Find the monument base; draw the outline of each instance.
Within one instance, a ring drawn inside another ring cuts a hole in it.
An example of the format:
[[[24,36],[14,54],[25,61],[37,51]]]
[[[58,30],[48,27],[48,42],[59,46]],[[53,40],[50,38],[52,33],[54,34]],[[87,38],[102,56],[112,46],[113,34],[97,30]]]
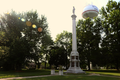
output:
[[[80,67],[69,67],[69,69],[64,73],[76,73],[74,74],[81,73],[86,73],[82,70],[81,69]]]

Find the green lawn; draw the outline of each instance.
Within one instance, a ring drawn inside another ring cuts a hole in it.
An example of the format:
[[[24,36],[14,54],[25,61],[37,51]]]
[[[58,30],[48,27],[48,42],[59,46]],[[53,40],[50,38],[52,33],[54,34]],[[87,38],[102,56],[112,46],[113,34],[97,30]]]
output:
[[[0,71],[0,78],[4,78],[15,77],[19,77],[28,76],[32,76],[45,75],[50,75],[50,70],[23,70],[21,71]]]
[[[89,71],[84,71],[87,73],[85,74],[69,74],[62,76],[53,76],[45,77],[33,78],[29,79],[30,80],[34,80],[32,79],[39,80],[81,80],[79,79],[86,80],[120,80],[120,78],[110,77],[106,77],[108,76],[107,75],[113,76],[119,76],[120,77],[120,71],[112,70],[93,70]],[[0,71],[0,78],[5,78],[14,77],[18,77],[31,76],[35,76],[46,75],[50,75],[50,70],[23,70],[21,71]],[[94,73],[102,75],[105,75],[107,76],[97,76],[94,75],[90,76],[91,73]],[[28,79],[22,79],[24,80],[28,80]],[[58,72],[58,70],[55,71]]]
[[[42,77],[37,78],[25,79],[21,79],[24,80],[120,80],[120,78],[109,77],[97,76],[88,76],[74,75],[70,75],[68,76],[56,76]]]
[[[120,76],[120,71],[114,70],[92,70],[90,71],[86,71],[86,73],[94,73],[104,75],[119,76]]]

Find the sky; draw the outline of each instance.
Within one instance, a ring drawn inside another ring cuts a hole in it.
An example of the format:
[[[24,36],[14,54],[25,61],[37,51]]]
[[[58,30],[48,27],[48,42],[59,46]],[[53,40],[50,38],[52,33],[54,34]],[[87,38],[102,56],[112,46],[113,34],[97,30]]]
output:
[[[76,23],[79,19],[83,19],[82,16],[83,9],[89,4],[92,4],[98,7],[98,9],[101,9],[101,7],[106,5],[108,1],[109,0],[0,0],[0,14],[7,12],[11,12],[9,11],[13,10],[17,12],[24,12],[32,10],[34,11],[36,10],[38,12],[39,16],[44,15],[47,19],[47,21],[51,36],[54,41],[55,39],[57,34],[59,34],[63,32],[63,30],[70,32],[72,32],[72,20],[71,16],[73,13],[72,14],[73,6],[75,7],[75,15],[77,16],[76,21]],[[113,0],[116,1],[120,1],[120,0]]]

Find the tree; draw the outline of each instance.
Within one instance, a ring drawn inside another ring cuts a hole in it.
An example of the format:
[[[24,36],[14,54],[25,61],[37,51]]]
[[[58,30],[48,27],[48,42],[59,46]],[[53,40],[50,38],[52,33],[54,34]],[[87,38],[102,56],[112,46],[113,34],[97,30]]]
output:
[[[38,69],[39,67],[40,61],[43,61],[43,55],[46,55],[46,58],[44,60],[48,59],[47,58],[47,54],[49,53],[48,47],[53,44],[53,41],[49,32],[47,23],[47,19],[43,16],[40,17],[42,18],[38,18],[38,15],[36,11],[34,12],[28,12],[26,13],[27,17],[26,15],[25,20],[30,22],[32,25],[28,26],[26,24],[26,28],[23,32],[23,35],[24,33],[27,40],[28,40],[31,45],[32,48],[31,51],[34,56],[34,54],[36,55],[31,58],[32,59],[34,60],[37,65],[38,63]],[[42,31],[40,32],[37,30],[40,28],[42,28]],[[37,27],[33,28],[33,26],[34,25]],[[45,64],[46,66],[46,62],[45,60]]]
[[[45,61],[45,70],[46,68],[46,64],[49,59],[50,54],[49,56],[50,51],[51,47],[50,49],[51,45],[53,45],[53,41],[50,36],[51,35],[46,35],[43,39],[43,43],[42,41],[43,45],[42,44],[41,49],[45,56],[44,63]]]
[[[95,18],[94,21],[94,22],[89,18],[87,18],[87,19],[83,21],[84,20],[79,20],[77,24],[77,35],[78,51],[80,54],[81,63],[83,64],[87,63],[84,61],[87,61],[88,67],[90,71],[90,62],[94,63],[92,64],[96,64],[98,63],[94,61],[98,61],[97,58],[96,58],[99,53],[99,45],[101,38],[101,30],[100,32],[101,28],[101,20],[99,18]]]
[[[63,31],[63,32],[57,35],[56,38],[55,42],[58,46],[62,47],[60,46],[63,46],[66,52],[66,60],[64,61],[66,61],[65,65],[66,63],[66,68],[68,68],[68,56],[70,55],[71,49],[72,35],[72,33],[65,31]]]
[[[119,58],[120,56],[119,52],[120,54],[120,20],[119,16],[120,18],[119,12],[120,14],[120,2],[116,3],[118,2],[111,0],[109,0],[106,6],[107,7],[102,7],[100,12],[101,12],[102,17],[103,21],[102,25],[103,25],[105,35],[103,40],[102,47],[110,52],[106,52],[110,55],[111,55],[111,58],[109,59],[113,59],[111,61],[112,65],[113,63],[116,67],[118,71],[120,66],[119,64],[120,62]],[[106,43],[107,45],[107,46],[105,45]]]
[[[29,57],[29,55],[30,51],[29,53],[30,47],[26,39],[25,38],[19,39],[19,38],[15,40],[11,43],[8,56],[7,58],[7,62],[4,63],[3,67],[8,67],[5,65],[9,65],[9,67],[11,70],[15,70],[13,69],[17,70],[21,70],[22,67],[25,63],[27,57]]]
[[[65,66],[66,55],[65,57],[66,53],[66,52],[63,46],[59,47],[57,46],[53,46],[52,48],[51,46],[50,57],[49,64],[51,65],[55,65],[57,68],[60,64],[61,65]]]
[[[24,56],[23,55],[26,55],[26,52],[27,54],[29,49],[26,48],[28,48],[26,44],[25,46],[25,43],[21,43],[23,42],[22,39],[21,34],[22,28],[24,25],[24,23],[18,19],[18,15],[13,11],[13,12],[10,13],[12,14],[5,14],[5,16],[2,16],[1,19],[1,27],[2,25],[1,29],[3,33],[4,31],[4,36],[1,37],[6,39],[1,39],[0,43],[1,42],[5,43],[0,45],[8,48],[7,55],[2,55],[0,56],[5,56],[1,58],[3,62],[2,63],[2,67],[6,70],[12,70],[17,69],[15,70],[20,70],[22,66],[21,62],[24,62],[25,60],[25,58],[23,58],[27,56],[22,57]],[[21,55],[21,56],[16,57],[17,55]],[[16,55],[16,56],[14,55],[15,53]],[[10,65],[9,66],[9,67],[6,66]],[[18,64],[19,62],[19,66]],[[27,45],[27,42],[26,43]]]
[[[12,70],[10,69],[17,70],[21,70],[22,67],[26,62],[31,60],[32,59],[37,63],[39,63],[39,59],[40,57],[42,58],[43,54],[41,57],[41,45],[45,45],[48,46],[46,41],[53,42],[52,41],[50,35],[48,31],[48,27],[47,25],[46,18],[43,16],[40,17],[42,18],[39,18],[37,12],[27,12],[23,14],[18,14],[13,11],[14,12],[12,12],[1,17],[1,26],[2,34],[1,32],[0,37],[3,37],[0,40],[0,48],[1,46],[3,50],[4,47],[8,47],[7,51],[8,49],[7,55],[1,55],[0,58],[3,61],[1,66],[6,70]],[[8,64],[11,67],[7,67]],[[47,39],[47,40],[45,39],[46,37]],[[50,42],[49,46],[51,44]],[[45,43],[46,42],[46,45]]]

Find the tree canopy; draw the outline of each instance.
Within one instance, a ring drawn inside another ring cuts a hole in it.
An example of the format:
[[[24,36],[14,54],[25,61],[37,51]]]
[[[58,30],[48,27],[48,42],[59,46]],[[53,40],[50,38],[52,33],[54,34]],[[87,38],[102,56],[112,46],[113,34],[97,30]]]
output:
[[[1,15],[0,22],[0,68],[4,69],[5,70],[21,70],[21,69],[26,63],[34,61],[38,66],[38,68],[40,67],[40,63],[45,62],[45,68],[47,63],[47,62],[51,65],[53,64],[57,66],[62,65],[68,67],[69,63],[69,56],[72,50],[71,48],[72,46],[72,33],[65,31],[57,35],[55,41],[53,41],[49,32],[48,27],[47,18],[41,15],[41,17],[39,16],[38,15],[37,11],[32,11],[21,13],[17,13],[13,10],[12,12]],[[120,58],[119,60],[120,54],[120,6],[120,2],[112,1],[114,0],[109,0],[105,7],[101,8],[99,16],[92,19],[88,18],[86,19],[81,19],[77,21],[77,27],[76,25],[77,35],[77,43],[80,60],[81,65],[80,66],[85,69],[87,64],[90,71],[90,62],[92,62],[93,66],[99,65],[97,66],[113,67],[119,70],[120,66]]]
[[[120,64],[119,66],[120,60],[119,61],[120,53],[120,17],[119,19],[120,15],[119,16],[120,12],[120,2],[116,2],[116,1],[111,0],[107,3],[106,7],[102,7],[100,13],[102,16],[103,21],[102,22],[103,29],[105,34],[103,39],[102,42],[102,47],[104,51],[104,55],[105,53],[109,55],[109,58],[105,61],[108,62],[108,65],[112,64],[115,65],[118,70],[119,70]]]
[[[51,45],[52,41],[53,42],[49,33],[47,22],[45,17],[44,16],[38,17],[38,15],[36,11],[32,12],[20,13],[18,14],[14,11],[12,11],[12,12],[8,14],[2,15],[1,20],[1,31],[0,38],[1,36],[0,43],[1,50],[0,52],[1,56],[0,57],[0,66],[4,68],[2,69],[9,70],[20,70],[27,61],[33,60],[37,63],[39,63],[40,60],[38,59],[42,56],[41,47],[47,45],[45,46]],[[9,67],[6,66],[9,65]],[[8,55],[5,55],[6,54]]]

